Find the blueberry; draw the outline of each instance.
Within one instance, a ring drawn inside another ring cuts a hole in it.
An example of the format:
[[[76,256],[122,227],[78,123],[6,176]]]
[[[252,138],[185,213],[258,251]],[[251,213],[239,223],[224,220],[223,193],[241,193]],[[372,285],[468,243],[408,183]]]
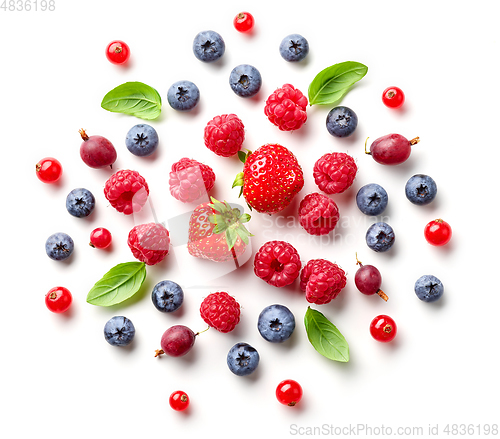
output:
[[[390,249],[394,243],[395,239],[395,235],[393,230],[391,226],[384,222],[378,222],[370,226],[366,234],[366,242],[369,248],[377,252],[384,252]]]
[[[45,246],[46,253],[49,257],[54,260],[59,261],[67,259],[72,253],[74,249],[74,242],[70,236],[65,233],[60,232],[52,234],[46,241]]]
[[[193,109],[198,104],[200,97],[200,93],[198,87],[192,82],[185,80],[181,80],[172,84],[167,93],[167,99],[169,104],[174,110],[181,111],[188,111]]]
[[[221,57],[222,57],[225,51],[225,43],[221,36],[216,32],[210,30],[206,31],[203,31],[197,34],[193,42],[193,52],[197,59],[207,63],[215,61]]]
[[[263,338],[268,341],[274,343],[281,343],[288,339],[292,334],[295,328],[295,321],[293,313],[286,307],[278,304],[274,304],[263,309],[258,318],[258,329]]]
[[[356,204],[361,212],[367,215],[379,215],[384,211],[388,203],[388,195],[384,188],[379,185],[374,183],[370,183],[360,188],[356,196]]]
[[[229,351],[227,357],[227,364],[231,372],[239,376],[243,376],[248,375],[255,371],[259,363],[259,355],[256,349],[244,342],[240,342],[235,344]]]
[[[115,316],[110,319],[105,325],[104,330],[104,337],[108,343],[114,346],[125,346],[131,343],[134,337],[135,333],[135,328],[132,322],[128,318],[121,316]]]
[[[292,34],[285,37],[280,44],[279,49],[281,56],[287,61],[292,62],[296,62],[300,61],[306,57],[309,51],[309,45],[307,40],[302,36],[298,34]]]
[[[66,207],[68,212],[72,215],[79,218],[85,217],[89,216],[92,212],[95,206],[95,199],[92,193],[88,190],[84,188],[76,188],[71,191],[67,196],[66,201]]]
[[[358,118],[355,112],[349,108],[344,106],[339,106],[332,109],[328,114],[326,120],[326,126],[329,133],[333,136],[341,138],[350,136],[355,130],[357,126],[358,122]]]
[[[148,124],[139,124],[132,127],[128,132],[126,136],[125,143],[128,150],[134,155],[142,157],[151,155],[157,148],[158,144],[158,136],[156,130]]]
[[[430,203],[435,197],[437,193],[437,186],[434,180],[430,177],[426,175],[422,174],[416,174],[409,179],[406,184],[405,189],[405,193],[408,200],[414,204],[419,205],[425,205]]]
[[[444,289],[442,282],[436,277],[432,275],[423,275],[416,281],[414,289],[417,296],[420,300],[427,302],[433,302],[439,299],[443,295]]]
[[[243,64],[234,68],[231,72],[229,80],[230,86],[235,94],[241,97],[251,97],[258,93],[262,84],[262,79],[259,71],[253,66],[247,64]]]
[[[162,312],[172,312],[178,309],[183,304],[184,294],[182,288],[177,283],[167,280],[157,282],[152,292],[152,300],[155,307]]]

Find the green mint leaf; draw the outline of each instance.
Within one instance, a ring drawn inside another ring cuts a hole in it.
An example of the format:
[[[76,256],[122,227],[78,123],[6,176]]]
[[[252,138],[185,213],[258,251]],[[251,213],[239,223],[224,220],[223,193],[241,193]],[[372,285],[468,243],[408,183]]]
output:
[[[94,305],[103,306],[110,306],[120,303],[133,296],[140,288],[146,277],[146,268],[144,262],[130,262],[118,264],[110,270],[92,287],[87,296],[87,302]]]
[[[309,306],[304,317],[304,322],[308,338],[313,347],[322,355],[331,360],[342,362],[349,362],[349,347],[347,342],[344,337],[336,327],[320,312],[312,309]]]
[[[333,104],[340,100],[347,92],[351,86],[364,77],[368,71],[368,67],[360,63],[352,61],[348,61],[339,63],[326,68],[317,74],[309,86],[308,92],[309,104],[312,105],[318,104],[320,105]]]
[[[158,92],[153,88],[141,82],[128,82],[118,86],[106,94],[101,103],[101,107],[107,111],[128,114],[147,120],[152,120],[158,118],[161,112],[161,98]]]

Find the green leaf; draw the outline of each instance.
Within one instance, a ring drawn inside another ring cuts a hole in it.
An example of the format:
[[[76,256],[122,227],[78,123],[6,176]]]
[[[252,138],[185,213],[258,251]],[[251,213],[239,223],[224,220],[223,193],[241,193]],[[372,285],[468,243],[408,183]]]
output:
[[[237,232],[233,229],[230,228],[226,230],[226,234],[225,234],[227,245],[228,243],[228,248],[231,249],[233,248],[237,240],[238,236]]]
[[[243,190],[244,178],[244,174],[245,173],[241,172],[239,173],[238,173],[232,185],[232,188],[239,186],[242,186],[241,191]]]
[[[348,61],[339,63],[326,68],[315,76],[308,89],[309,105],[321,104],[319,105],[333,104],[340,100],[346,94],[350,87],[365,76],[368,70],[368,67],[360,63],[352,61]]]
[[[322,355],[334,361],[345,362],[349,362],[349,347],[347,342],[344,337],[336,327],[320,312],[312,309],[309,306],[304,317],[304,322],[308,338],[315,349]]]
[[[87,296],[87,302],[94,305],[103,306],[110,306],[120,303],[133,296],[140,288],[146,277],[146,268],[144,262],[130,262],[118,264],[110,270],[92,287]]]
[[[111,112],[123,113],[135,116],[147,120],[157,119],[161,112],[161,98],[158,92],[153,88],[141,82],[126,82],[113,89],[105,95],[101,103],[102,108]]]
[[[245,163],[245,162],[247,158],[247,154],[241,150],[237,152],[239,160],[243,163]]]
[[[249,214],[244,214],[242,215],[241,215],[239,219],[240,223],[246,223],[246,222],[250,221],[251,217]]]

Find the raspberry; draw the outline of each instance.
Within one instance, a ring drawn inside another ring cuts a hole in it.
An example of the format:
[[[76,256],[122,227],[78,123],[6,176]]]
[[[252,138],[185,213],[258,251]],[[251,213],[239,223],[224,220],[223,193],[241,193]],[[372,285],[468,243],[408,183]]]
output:
[[[337,297],[340,292],[346,285],[346,279],[345,272],[336,264],[324,259],[314,259],[309,261],[303,269],[300,276],[300,286],[301,290],[306,292],[306,300],[311,303],[320,304],[326,304]]]
[[[231,332],[239,322],[240,318],[240,305],[235,299],[225,292],[217,292],[209,295],[201,302],[200,311],[201,316],[206,323],[220,332],[225,333]]]
[[[347,154],[335,152],[323,155],[315,164],[313,174],[315,181],[319,188],[319,189],[328,194],[333,194],[342,193],[351,186],[355,178],[357,171],[357,166],[355,163],[353,158]]]
[[[145,204],[149,194],[149,189],[145,180],[137,171],[127,170],[120,170],[111,176],[106,182],[104,190],[105,197],[115,209],[127,215],[140,211]]]
[[[306,110],[308,102],[307,98],[304,96],[300,90],[296,89],[290,84],[286,84],[276,90],[268,97],[264,111],[269,120],[282,131],[290,131],[298,129],[306,122],[307,118]]]
[[[135,258],[149,265],[154,265],[162,261],[169,252],[170,239],[168,230],[163,225],[156,223],[148,223],[136,226],[129,232],[128,239],[128,244]]]
[[[269,284],[278,287],[283,287],[292,284],[298,276],[301,268],[301,264],[300,257],[296,249],[289,243],[282,241],[269,241],[263,245],[255,255],[254,264],[254,271],[257,276],[265,281]]]
[[[223,115],[214,117],[205,127],[204,134],[205,145],[218,156],[229,157],[237,153],[241,148],[245,136],[243,122],[234,114],[225,114]]]
[[[197,200],[213,188],[215,181],[215,175],[212,168],[193,159],[183,158],[172,165],[172,171],[169,175],[170,192],[174,198],[182,202],[192,202]]]
[[[323,235],[327,234],[334,229],[339,219],[339,212],[336,203],[328,197],[319,193],[312,193],[307,195],[306,195],[299,205],[299,221],[306,231],[308,233],[312,235]]]

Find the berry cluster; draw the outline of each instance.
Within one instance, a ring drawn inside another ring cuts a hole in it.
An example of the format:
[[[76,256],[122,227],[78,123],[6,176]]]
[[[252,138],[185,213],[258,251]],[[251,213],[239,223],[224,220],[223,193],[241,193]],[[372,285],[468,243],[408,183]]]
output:
[[[295,154],[280,144],[266,144],[252,152],[242,152],[246,127],[237,115],[230,113],[215,116],[206,125],[203,132],[204,145],[218,157],[228,158],[236,155],[243,163],[243,170],[235,179],[233,187],[239,186],[249,207],[261,214],[275,214],[287,208],[304,186],[304,173]],[[212,167],[184,156],[170,166],[169,187],[171,196],[182,203],[198,202],[189,219],[187,249],[191,256],[219,263],[234,262],[238,269],[238,259],[246,250],[252,235],[245,227],[251,216],[228,204],[207,196],[215,185],[216,177]],[[347,283],[346,272],[336,263],[319,258],[303,263],[296,248],[286,241],[271,240],[263,244],[253,258],[254,274],[272,287],[292,289],[296,279],[309,304],[324,305],[337,298]],[[327,235],[335,229],[341,217],[337,204],[330,196],[343,193],[352,187],[358,172],[354,158],[346,153],[328,152],[316,160],[312,176],[320,191],[307,194],[301,199],[296,213],[301,226],[309,235]],[[149,187],[145,178],[135,170],[119,169],[104,182],[104,199],[118,212],[128,216],[138,212],[148,203]],[[287,83],[273,92],[265,101],[264,114],[280,131],[296,131],[306,124],[308,100],[300,90]],[[170,232],[163,224],[153,222],[134,226],[127,235],[127,243],[140,269],[161,263],[170,251]],[[242,316],[240,303],[228,292],[216,291],[204,298],[199,307],[200,319],[221,334],[234,331]],[[285,305],[274,303],[263,308],[257,319],[257,329],[264,340],[270,343],[284,343],[293,335],[296,325],[294,313]],[[396,166],[406,161],[419,137],[409,140],[399,134],[392,133],[375,140],[366,152],[379,164]],[[90,136],[81,128],[80,158],[89,168],[112,168],[117,158],[117,150],[107,138],[96,135]],[[188,354],[194,346],[199,334],[183,324],[170,326],[163,334],[155,356],[181,357]],[[154,156],[160,144],[158,134],[152,125],[136,124],[125,135],[125,147],[136,157]],[[152,288],[151,299],[154,306],[161,313],[176,313],[184,303],[184,292],[179,283],[163,279]],[[245,342],[238,342],[229,349],[226,360],[229,370],[237,376],[250,375],[257,369],[260,359],[257,349]],[[263,79],[254,65],[242,64],[231,70],[229,85],[236,95],[245,98],[258,95]],[[219,33],[210,30],[197,33],[192,44],[194,56],[204,63],[216,62],[225,54],[225,42]],[[388,192],[378,184],[370,183],[360,188],[356,195],[356,205],[363,214],[376,216],[384,212],[388,204]],[[168,90],[167,99],[171,109],[182,112],[194,110],[200,99],[200,90],[192,81],[176,81]],[[348,107],[336,106],[327,114],[326,123],[327,132],[338,139],[353,135],[358,125],[358,115]],[[406,198],[415,206],[431,204],[437,193],[436,182],[426,174],[416,174],[408,180],[405,187]],[[111,346],[126,346],[133,342],[136,330],[131,320],[124,316],[113,316],[104,324],[104,338]],[[382,278],[380,271],[372,265],[364,265],[356,258],[358,268],[353,281],[363,295],[377,295],[387,302],[388,296],[381,290]],[[66,198],[66,209],[75,218],[90,217],[99,201],[89,189],[79,187],[70,191]],[[381,221],[371,224],[366,233],[366,245],[375,252],[388,252],[395,243],[395,232],[388,223]],[[292,34],[285,37],[279,46],[280,55],[286,62],[300,62],[309,54],[309,42],[302,35]],[[67,233],[56,232],[45,241],[47,256],[56,262],[70,258],[76,244]],[[423,275],[415,283],[415,292],[420,301],[431,302],[438,300],[444,292],[443,283],[435,276]],[[388,315],[379,315],[370,324],[369,331],[377,341],[390,342],[397,334],[396,322]],[[451,239],[451,227],[442,218],[428,223],[424,230],[425,239],[434,246],[446,245]],[[46,307],[54,313],[64,313],[70,308],[73,297],[66,287],[53,287],[45,296]],[[293,407],[302,399],[303,390],[298,382],[287,378],[276,387],[276,397],[280,403]],[[57,159],[47,156],[36,164],[36,176],[44,183],[60,182],[63,167]],[[117,65],[126,64],[130,57],[130,46],[118,40],[107,45],[106,56],[110,62]],[[111,249],[112,234],[107,228],[99,227],[90,232],[90,247],[100,249]],[[389,87],[383,92],[382,101],[388,108],[400,108],[406,97],[399,87]],[[249,12],[240,12],[232,22],[238,32],[252,34],[256,22]],[[169,395],[169,405],[176,411],[187,410],[190,400],[185,392],[178,390]]]

